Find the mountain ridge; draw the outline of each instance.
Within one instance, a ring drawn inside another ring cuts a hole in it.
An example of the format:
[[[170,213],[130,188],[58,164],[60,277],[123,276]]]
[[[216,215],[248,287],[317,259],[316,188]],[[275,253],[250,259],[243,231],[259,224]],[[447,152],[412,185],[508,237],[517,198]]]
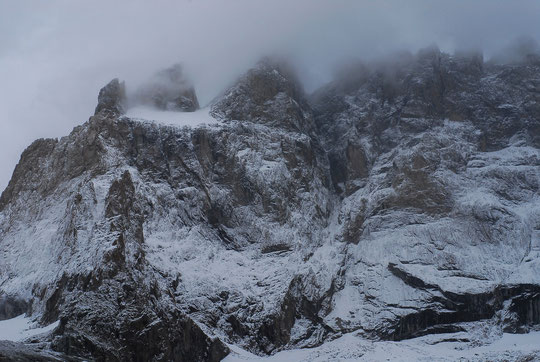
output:
[[[372,68],[360,65],[308,97],[285,66],[265,59],[211,105],[211,112],[220,124],[185,128],[138,121],[122,116],[118,100],[108,99],[90,120],[60,140],[38,140],[25,150],[9,184],[0,197],[0,248],[5,257],[0,267],[0,290],[29,304],[29,312],[47,324],[59,319],[61,325],[46,339],[53,350],[75,356],[117,360],[221,360],[229,351],[226,342],[263,355],[285,349],[317,346],[347,333],[357,332],[367,339],[400,340],[435,333],[468,332],[473,343],[483,343],[473,331],[480,326],[497,332],[524,332],[540,324],[540,281],[536,277],[540,263],[540,215],[538,191],[540,183],[540,69],[532,57],[521,64],[499,65],[484,62],[477,54],[450,56],[433,47],[395,64]],[[44,246],[40,254],[31,253],[36,244]],[[142,352],[140,345],[157,346]]]

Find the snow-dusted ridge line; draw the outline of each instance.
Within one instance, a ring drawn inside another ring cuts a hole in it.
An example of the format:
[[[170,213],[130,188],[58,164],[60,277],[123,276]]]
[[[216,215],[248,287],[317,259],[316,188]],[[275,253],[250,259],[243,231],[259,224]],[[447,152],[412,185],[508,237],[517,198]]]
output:
[[[196,127],[204,124],[211,125],[219,124],[219,121],[210,115],[210,107],[203,108],[192,112],[185,112],[162,110],[157,109],[147,106],[135,106],[127,110],[125,116],[132,119],[151,121],[164,125]]]

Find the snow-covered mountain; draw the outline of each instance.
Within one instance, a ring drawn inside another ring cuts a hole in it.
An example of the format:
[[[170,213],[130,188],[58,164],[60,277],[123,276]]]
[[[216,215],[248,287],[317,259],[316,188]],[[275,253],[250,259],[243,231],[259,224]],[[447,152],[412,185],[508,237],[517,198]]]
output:
[[[124,85],[116,79],[101,90],[95,116],[62,139],[39,139],[25,150],[0,201],[0,319],[9,319],[25,312],[43,326],[59,323],[51,332],[26,340],[27,345],[0,344],[0,355],[41,355],[43,360],[89,358],[98,360],[189,361],[249,360],[268,355],[315,360],[371,359],[408,350],[401,358],[438,358],[433,345],[443,343],[450,356],[454,345],[472,359],[497,358],[488,347],[507,333],[525,333],[540,326],[540,56],[532,54],[510,64],[486,63],[479,54],[446,54],[432,48],[377,64],[353,64],[337,76],[336,80],[307,96],[291,68],[285,63],[266,58],[205,109],[199,111],[193,87],[181,94],[181,107],[129,108]],[[505,358],[540,358],[540,343],[519,353],[508,352]],[[284,351],[315,346],[314,353]],[[501,355],[513,347],[501,342]],[[147,88],[144,99],[157,99]],[[158,96],[175,104],[169,93]]]

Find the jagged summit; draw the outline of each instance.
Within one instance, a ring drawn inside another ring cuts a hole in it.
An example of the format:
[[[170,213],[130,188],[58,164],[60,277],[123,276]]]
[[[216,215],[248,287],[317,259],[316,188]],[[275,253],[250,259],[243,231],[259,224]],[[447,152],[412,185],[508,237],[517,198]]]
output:
[[[540,67],[533,64],[494,64],[473,53],[447,54],[431,49],[382,63],[351,66],[344,74],[306,98],[293,72],[275,61],[262,61],[213,103],[212,112],[223,121],[216,126],[176,127],[119,115],[120,83],[115,81],[103,94],[104,106],[94,117],[59,140],[38,140],[25,150],[0,203],[0,319],[23,309],[43,324],[59,322],[51,334],[36,338],[47,347],[65,355],[91,359],[121,359],[218,361],[230,352],[226,342],[260,355],[272,354],[285,349],[320,346],[322,351],[331,340],[353,340],[369,349],[374,340],[410,340],[419,349],[441,343],[463,350],[490,343],[504,333],[527,332],[540,326]],[[347,358],[361,358],[366,351],[347,351]],[[537,351],[522,358],[538,358]],[[328,360],[339,355],[328,352]]]
[[[256,66],[244,75],[217,100],[213,103],[211,113],[218,119],[248,121],[273,126],[283,127],[290,130],[307,131],[312,127],[311,111],[306,99],[303,88],[294,71],[285,61],[267,57],[259,61]]]
[[[184,74],[182,65],[176,64],[154,74],[149,80],[132,92],[126,95],[126,89],[125,82],[120,82],[116,77],[100,90],[98,97],[98,102],[95,112],[95,116],[104,111],[106,115],[113,117],[125,114],[129,108],[140,106],[150,107],[160,111],[194,112],[200,108],[194,87]]]
[[[186,112],[192,112],[199,109],[199,104],[194,87],[191,82],[186,76],[182,64],[176,64],[154,74],[150,79],[136,90],[134,92],[130,100],[130,106],[145,105],[151,106],[161,110],[168,110]]]
[[[124,114],[126,110],[126,95],[125,84],[124,82],[120,82],[118,78],[115,78],[100,90],[98,97],[98,103],[95,110],[95,116],[101,112],[109,113],[114,116]]]

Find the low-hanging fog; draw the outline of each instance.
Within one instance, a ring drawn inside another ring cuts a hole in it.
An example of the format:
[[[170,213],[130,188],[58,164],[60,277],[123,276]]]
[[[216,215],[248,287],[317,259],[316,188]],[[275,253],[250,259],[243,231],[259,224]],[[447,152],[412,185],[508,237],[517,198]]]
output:
[[[516,38],[524,36],[540,40],[540,2],[533,0],[498,0],[454,1],[414,0],[404,1],[286,0],[260,1],[256,0],[128,1],[99,1],[79,2],[66,0],[30,1],[0,1],[0,191],[5,188],[22,151],[37,137],[61,137],[93,114],[99,89],[115,76],[125,80],[128,88],[139,84],[155,71],[181,61],[195,86],[201,105],[206,104],[239,75],[264,55],[273,54],[288,58],[298,70],[307,90],[311,91],[330,79],[337,65],[351,58],[374,59],[402,50],[412,51],[433,44],[448,52],[461,49],[482,49],[486,58],[501,53]]]

